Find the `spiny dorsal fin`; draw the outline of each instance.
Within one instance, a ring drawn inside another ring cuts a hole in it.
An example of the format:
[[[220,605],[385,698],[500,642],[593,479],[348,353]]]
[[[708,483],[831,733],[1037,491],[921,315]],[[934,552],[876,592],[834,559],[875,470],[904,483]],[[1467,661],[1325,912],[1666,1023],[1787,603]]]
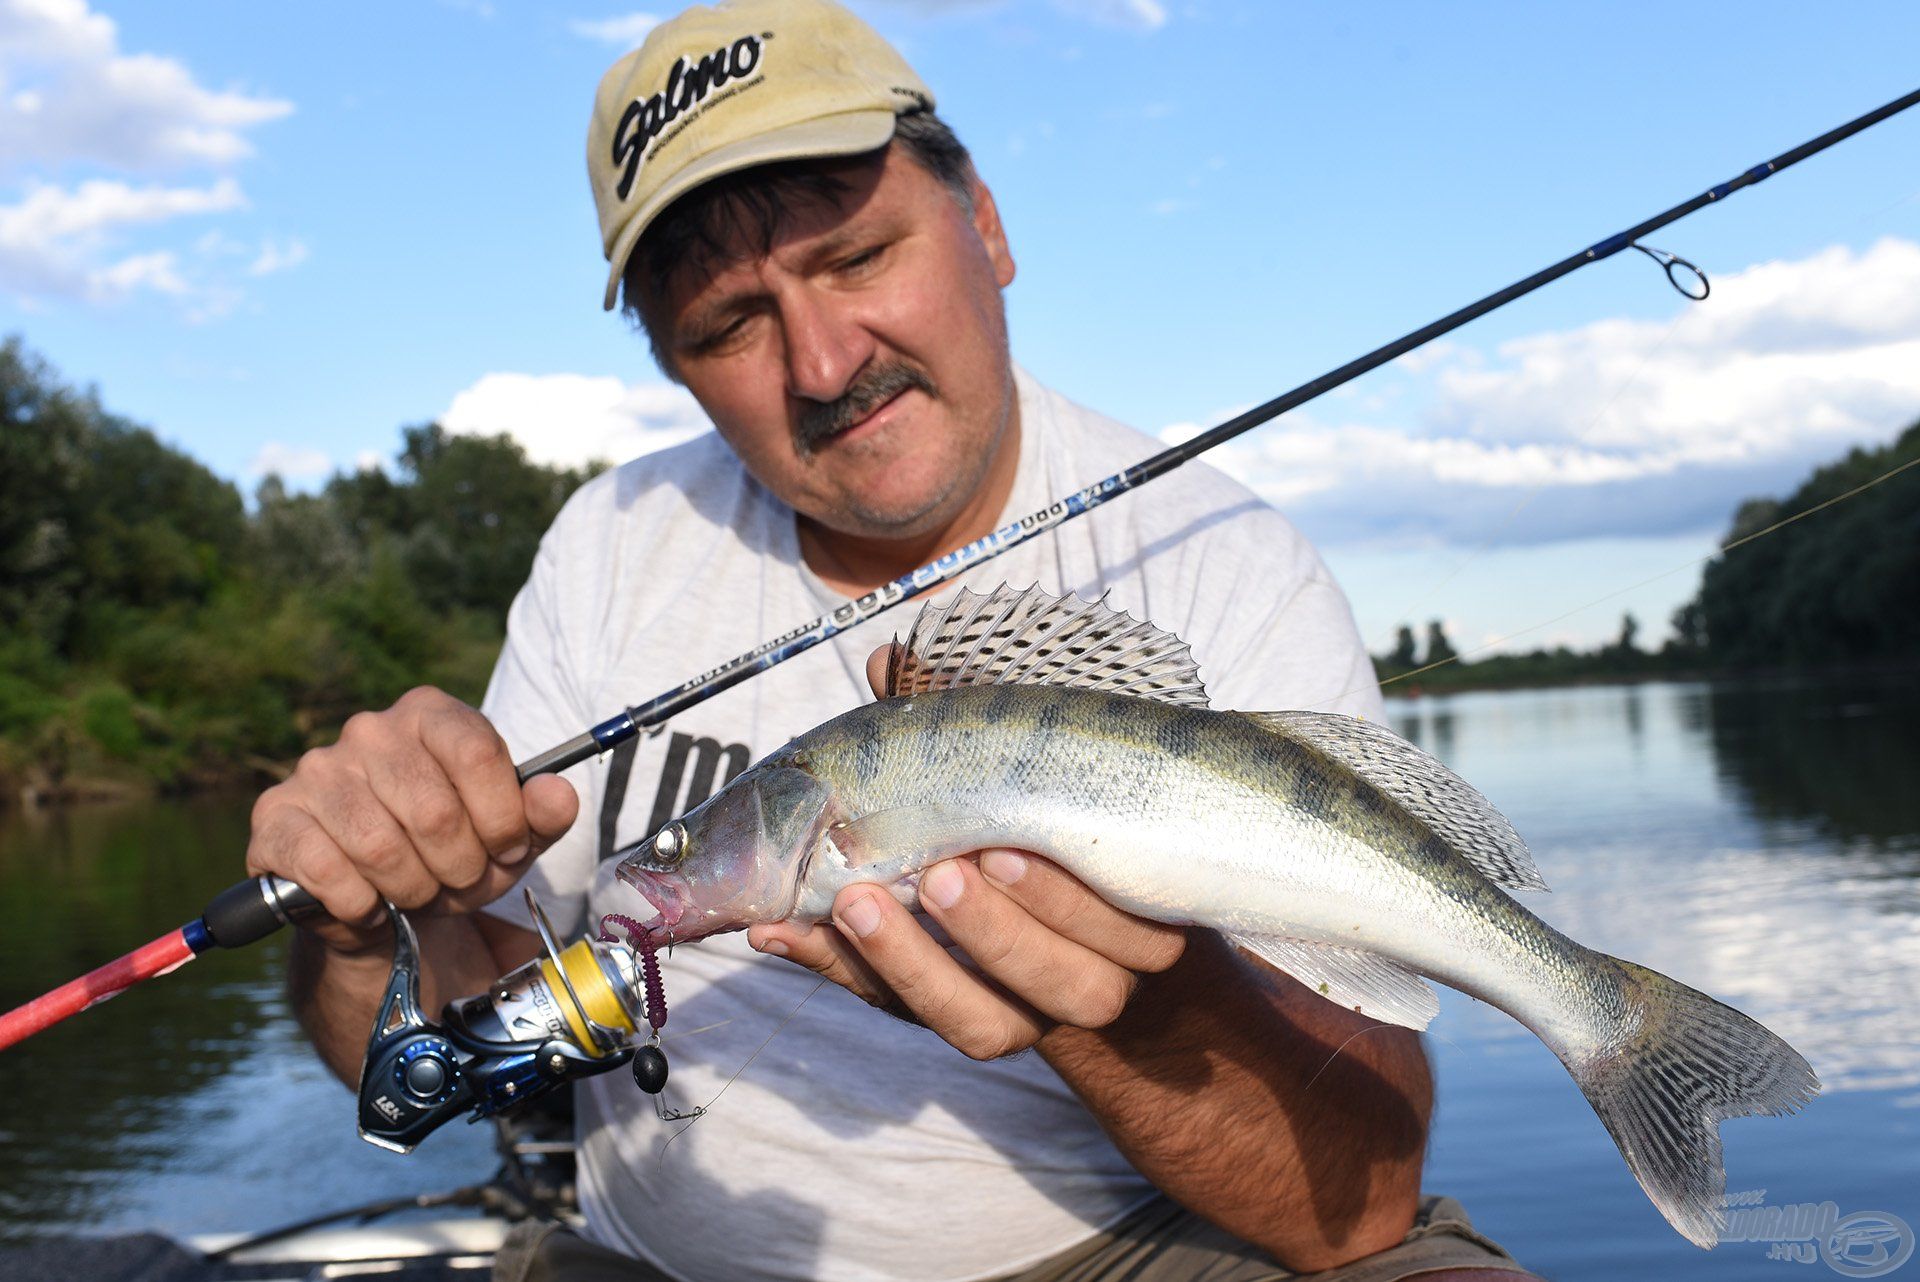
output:
[[[1424,824],[1495,884],[1512,889],[1548,890],[1523,839],[1490,801],[1447,767],[1390,730],[1358,718],[1334,714],[1290,711],[1246,714],[1270,730],[1311,747],[1356,773]]]
[[[1201,707],[1208,701],[1188,645],[1170,633],[1095,601],[1049,595],[1035,586],[1021,591],[1004,586],[985,596],[962,588],[948,604],[923,607],[903,646],[897,640],[890,658],[883,697],[903,696],[963,686],[991,684],[1044,684],[1076,686]]]

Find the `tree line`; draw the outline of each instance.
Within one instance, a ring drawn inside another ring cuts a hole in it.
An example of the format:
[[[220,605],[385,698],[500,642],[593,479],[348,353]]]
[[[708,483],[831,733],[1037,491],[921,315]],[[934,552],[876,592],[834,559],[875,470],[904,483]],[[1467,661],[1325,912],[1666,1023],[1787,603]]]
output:
[[[1627,613],[1614,640],[1588,652],[1563,647],[1460,661],[1439,620],[1429,622],[1422,648],[1410,626],[1401,625],[1393,650],[1374,658],[1379,677],[1437,689],[1698,675],[1734,671],[1911,665],[1920,661],[1920,466],[1897,470],[1920,461],[1920,421],[1883,447],[1856,449],[1817,470],[1788,496],[1749,498],[1738,507],[1718,555],[1704,567],[1699,590],[1671,616],[1672,635],[1657,651],[1638,646],[1639,622]]]
[[[70,387],[14,338],[0,345],[0,804],[20,795],[189,787],[261,774],[334,737],[341,722],[359,708],[384,706],[413,685],[432,682],[472,701],[481,694],[502,636],[504,614],[560,504],[592,472],[535,465],[509,439],[454,436],[431,424],[406,429],[392,469],[335,473],[315,494],[295,494],[269,476],[246,505],[238,489],[147,429],[106,411],[95,393]]]

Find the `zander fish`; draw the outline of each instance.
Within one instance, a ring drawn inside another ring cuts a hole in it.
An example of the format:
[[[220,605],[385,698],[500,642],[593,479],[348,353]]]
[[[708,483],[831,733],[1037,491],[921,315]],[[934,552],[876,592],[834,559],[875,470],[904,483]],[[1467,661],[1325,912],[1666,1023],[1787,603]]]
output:
[[[1721,1119],[1796,1111],[1820,1089],[1810,1065],[1786,1043],[1750,1018],[1662,974],[1585,947],[1537,918],[1505,890],[1546,890],[1523,841],[1491,802],[1434,758],[1364,719],[1297,711],[1246,713],[1210,710],[1186,644],[1099,603],[1003,589],[924,610],[890,664],[885,696],[805,733],[759,762],[702,805],[638,845],[618,870],[657,910],[648,928],[682,942],[759,922],[827,920],[837,891],[854,882],[884,885],[913,908],[920,871],[952,855],[1006,845],[1051,858],[1116,906],[1156,921],[1212,927],[1328,999],[1385,1022],[1422,1029],[1438,1011],[1425,975],[1503,1009],[1544,1040],[1578,1083],[1653,1203],[1687,1239],[1711,1247],[1723,1223]]]

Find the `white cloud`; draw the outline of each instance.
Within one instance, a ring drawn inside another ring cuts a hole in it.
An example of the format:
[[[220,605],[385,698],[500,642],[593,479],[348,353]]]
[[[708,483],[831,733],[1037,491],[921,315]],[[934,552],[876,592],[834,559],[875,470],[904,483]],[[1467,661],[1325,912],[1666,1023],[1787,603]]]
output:
[[[309,255],[308,247],[298,239],[294,237],[283,244],[270,240],[263,243],[258,254],[249,265],[248,273],[253,276],[264,276],[291,269],[305,262]]]
[[[288,481],[316,480],[327,476],[333,469],[332,459],[324,452],[314,448],[288,445],[280,442],[267,442],[256,454],[247,469],[249,475],[256,478],[272,474]]]
[[[1511,341],[1485,356],[1457,344],[1401,359],[1394,373],[1420,392],[1428,407],[1416,423],[1332,422],[1297,413],[1215,452],[1212,461],[1249,483],[1324,541],[1543,542],[1569,538],[1720,531],[1742,497],[1786,490],[1811,468],[1857,443],[1880,443],[1920,416],[1920,244],[1889,238],[1860,253],[1838,246],[1797,262],[1768,262],[1717,279],[1709,302],[1690,306],[1677,323],[1615,319]],[[1185,423],[1162,432],[1171,441],[1197,430]],[[1512,518],[1516,506],[1544,489],[1543,497]]]
[[[486,374],[456,395],[438,421],[451,433],[475,435],[509,434],[539,463],[573,466],[599,459],[616,463],[693,438],[710,427],[689,392],[666,382],[627,384],[617,378],[567,374],[536,375],[504,372]]]
[[[601,19],[575,19],[568,23],[569,30],[575,35],[624,48],[637,47],[661,20],[658,16],[648,13],[635,12]]]
[[[222,212],[244,207],[246,199],[235,181],[225,177],[206,187],[133,186],[117,181],[93,179],[70,189],[32,184],[21,201],[0,207],[0,286],[28,296],[49,294],[109,301],[142,287],[180,296],[189,290],[179,273],[177,256],[170,251],[152,251],[109,262],[122,230],[184,216]]]
[[[180,218],[232,212],[247,205],[237,181],[223,172],[253,154],[250,132],[293,111],[289,102],[236,88],[209,89],[175,58],[122,50],[116,24],[81,0],[0,0],[0,178],[20,182],[0,206],[0,287],[28,307],[56,298],[111,304],[139,294],[169,296],[189,322],[229,313],[243,297],[235,284],[242,262],[232,262],[216,232],[168,244],[160,226]],[[274,267],[292,266],[305,251],[297,242],[261,256]],[[151,175],[182,170],[212,172],[197,182],[163,182]]]
[[[179,275],[176,256],[168,250],[130,256],[93,273],[91,279],[95,295],[105,297],[124,295],[143,289],[178,297],[187,293],[189,288]]]
[[[231,164],[253,153],[245,131],[290,114],[292,103],[235,90],[214,91],[201,86],[180,62],[157,55],[121,52],[113,20],[91,11],[84,0],[0,0],[0,80],[16,88],[0,104],[0,163],[11,169],[34,163],[90,162],[135,171]]]
[[[1157,30],[1167,23],[1168,15],[1164,6],[1156,0],[1054,0],[1054,7],[1065,14],[1093,21],[1102,25],[1145,31]]]
[[[237,182],[227,177],[206,188],[146,186],[137,188],[118,181],[90,180],[70,189],[30,184],[26,198],[16,205],[0,207],[0,243],[50,248],[63,241],[80,239],[123,225],[158,221],[182,215],[236,209],[246,204]]]
[[[1159,0],[1052,0],[1052,8],[1066,16],[1114,28],[1142,31],[1154,31],[1164,26],[1168,20],[1168,10]],[[928,16],[1005,8],[1004,0],[885,0],[885,7],[912,10]],[[1061,51],[1060,57],[1069,61],[1077,59],[1083,54],[1076,46]],[[880,7],[880,0],[872,0],[866,7]]]

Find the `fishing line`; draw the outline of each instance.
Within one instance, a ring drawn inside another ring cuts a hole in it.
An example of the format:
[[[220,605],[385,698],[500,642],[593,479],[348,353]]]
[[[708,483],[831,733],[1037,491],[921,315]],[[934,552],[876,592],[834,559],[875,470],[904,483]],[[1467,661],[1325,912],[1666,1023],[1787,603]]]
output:
[[[719,1021],[690,1030],[673,1034],[662,1034],[661,1040],[663,1044],[680,1040],[702,1033],[708,1032],[725,1026],[735,1021],[731,1018]]]
[[[712,1096],[707,1104],[697,1109],[693,1118],[667,1139],[662,1145],[660,1151],[662,1157],[670,1145],[694,1125],[697,1120],[711,1109],[717,1101],[760,1055],[777,1035],[787,1027],[811,997],[830,981],[823,976],[794,1006],[775,1028],[766,1037],[747,1059]]]
[[[1302,1087],[1303,1094],[1308,1091],[1353,1041],[1369,1033],[1399,1026],[1382,1022],[1361,1029],[1350,1035],[1337,1046],[1322,1065]],[[1457,1050],[1461,1050],[1460,1044],[1444,1034],[1429,1028],[1424,1030],[1408,1030],[1421,1032],[1440,1039]]]
[[[1721,545],[1712,552],[1601,596],[1546,620],[1447,658],[1414,669],[1377,683],[1382,688],[1463,660],[1565,620],[1586,610],[1687,570],[1703,566],[1714,559],[1860,494],[1920,464],[1920,457],[1899,465],[1862,484],[1764,528]],[[1336,702],[1369,687],[1353,687],[1336,698]]]

